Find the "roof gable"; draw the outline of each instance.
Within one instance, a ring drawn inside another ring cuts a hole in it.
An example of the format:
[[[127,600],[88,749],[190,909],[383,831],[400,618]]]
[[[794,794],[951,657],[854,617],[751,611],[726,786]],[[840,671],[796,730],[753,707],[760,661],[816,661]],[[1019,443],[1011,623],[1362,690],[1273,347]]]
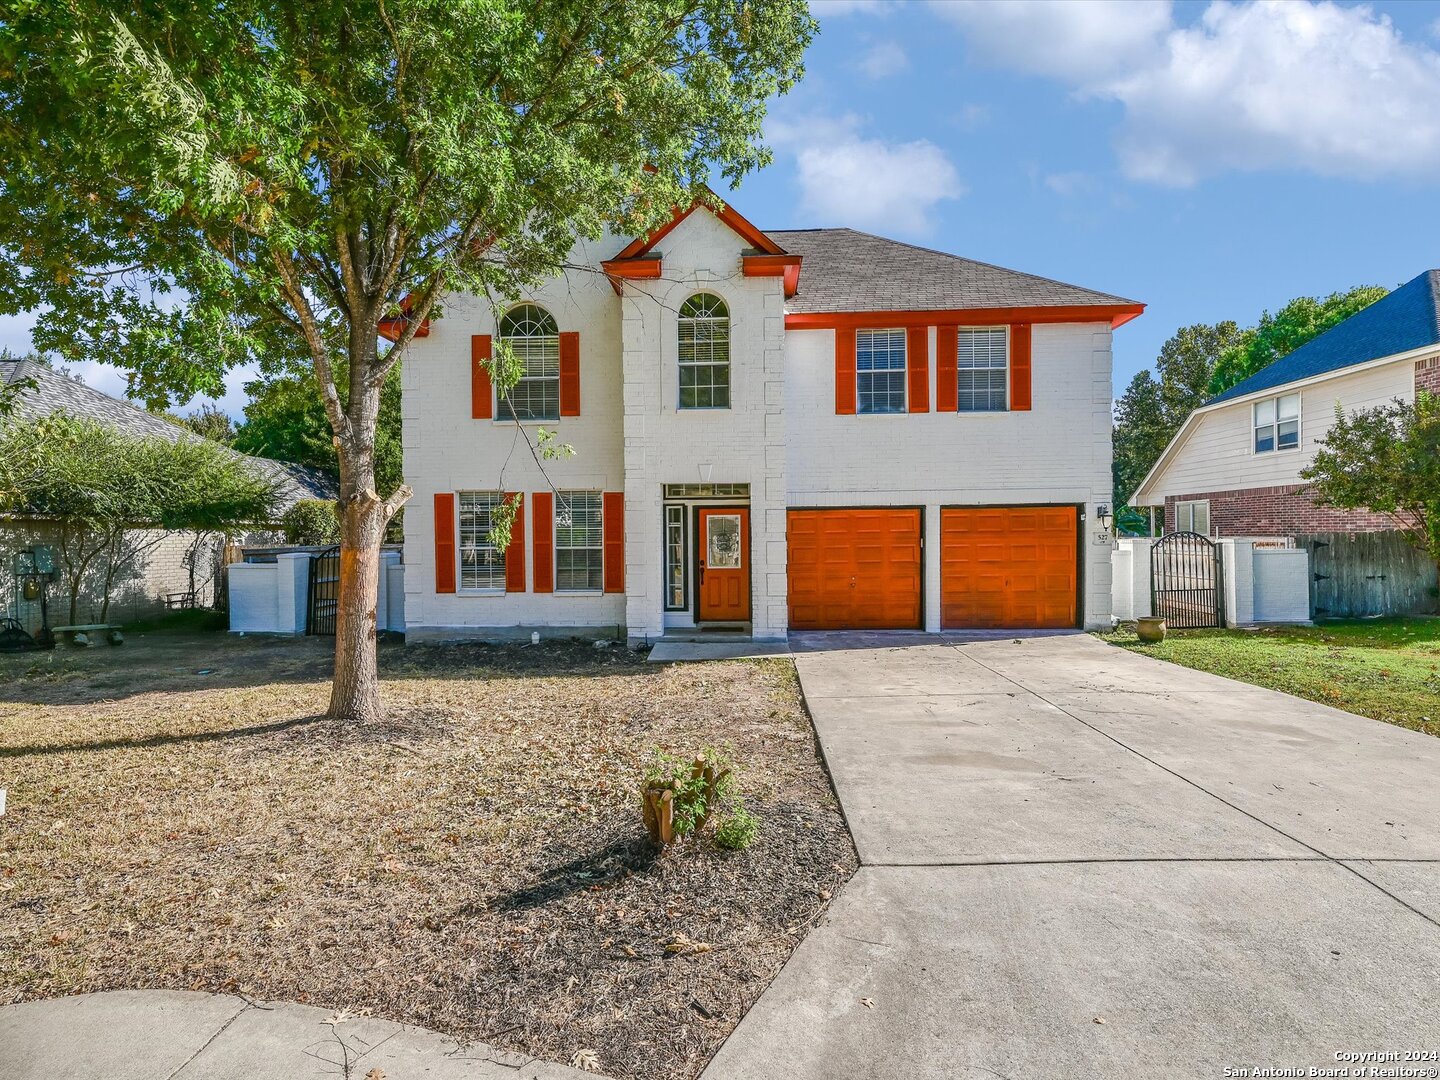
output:
[[[1430,269],[1337,325],[1206,402],[1216,404],[1341,369],[1440,344],[1440,270]]]

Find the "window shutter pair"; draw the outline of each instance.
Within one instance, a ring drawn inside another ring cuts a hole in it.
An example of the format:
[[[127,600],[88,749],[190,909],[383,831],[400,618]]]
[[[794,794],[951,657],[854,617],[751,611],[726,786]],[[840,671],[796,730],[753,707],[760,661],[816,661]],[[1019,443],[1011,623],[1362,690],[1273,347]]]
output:
[[[624,517],[623,492],[605,492],[602,496],[603,562],[603,589],[608,593],[624,592]],[[534,522],[533,556],[534,568],[534,591],[538,593],[554,592],[554,492],[534,492],[532,499]]]
[[[857,411],[857,386],[856,331],[850,328],[837,328],[835,332],[835,410],[837,415],[854,415]],[[906,334],[906,355],[908,412],[929,412],[928,327],[909,327]]]
[[[1009,376],[1010,390],[1009,407],[1011,411],[1030,411],[1032,406],[1032,372],[1031,363],[1032,329],[1030,324],[1011,324],[1009,335]],[[936,411],[953,412],[958,410],[958,373],[957,368],[958,326],[938,326],[937,331],[937,382]]]
[[[494,414],[494,391],[489,365],[493,352],[492,335],[472,335],[471,368],[472,419],[492,419]],[[559,388],[560,416],[580,416],[579,332],[561,332],[559,336]]]
[[[437,594],[452,594],[456,592],[457,573],[456,524],[456,495],[445,491],[434,495],[435,589]],[[507,592],[521,592],[525,591],[524,524],[523,493],[510,492],[505,494],[508,502],[518,502],[516,517],[512,527],[511,539],[505,554]]]

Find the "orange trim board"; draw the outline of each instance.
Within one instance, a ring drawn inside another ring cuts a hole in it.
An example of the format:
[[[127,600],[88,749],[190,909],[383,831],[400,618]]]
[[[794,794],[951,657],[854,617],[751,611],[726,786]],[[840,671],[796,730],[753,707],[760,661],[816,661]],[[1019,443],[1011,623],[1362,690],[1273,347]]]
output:
[[[1144,312],[1145,304],[964,309],[941,309],[925,311],[886,311],[790,313],[785,316],[786,330],[882,328],[940,325],[999,325],[1017,323],[1107,322],[1115,329]]]
[[[802,257],[798,255],[742,255],[742,272],[744,276],[751,277],[779,276],[783,277],[784,294],[787,298],[794,295],[798,288]]]
[[[783,250],[765,234],[707,188],[706,190],[719,204],[718,210],[697,200],[686,209],[674,208],[671,220],[646,235],[635,239],[615,257],[619,260],[631,259],[646,254],[660,241],[692,213],[703,206],[714,214],[735,233],[762,253],[774,255],[784,254]]]

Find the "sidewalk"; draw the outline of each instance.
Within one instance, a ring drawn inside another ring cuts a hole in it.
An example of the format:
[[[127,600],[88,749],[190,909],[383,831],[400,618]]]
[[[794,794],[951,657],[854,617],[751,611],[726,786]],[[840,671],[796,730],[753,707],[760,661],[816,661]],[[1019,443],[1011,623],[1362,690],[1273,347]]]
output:
[[[139,989],[36,1001],[0,1008],[0,1074],[7,1080],[391,1080],[595,1080],[596,1075],[477,1044],[463,1046],[449,1037],[391,1021],[338,1015],[331,1010],[286,1003],[250,1002],[232,995]]]

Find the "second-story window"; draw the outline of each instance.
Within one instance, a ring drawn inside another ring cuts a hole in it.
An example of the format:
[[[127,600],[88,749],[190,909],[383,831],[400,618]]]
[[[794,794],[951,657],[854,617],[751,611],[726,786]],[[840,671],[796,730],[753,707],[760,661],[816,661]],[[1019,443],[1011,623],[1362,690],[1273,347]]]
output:
[[[958,412],[1003,411],[1008,410],[1008,351],[1007,330],[1003,327],[985,328],[960,328],[957,338]]]
[[[1254,452],[1258,453],[1297,448],[1299,444],[1300,398],[1299,393],[1283,395],[1257,402],[1253,406]]]
[[[720,298],[710,294],[696,294],[683,303],[679,315],[679,407],[683,409],[698,408],[728,408],[730,404],[730,320],[727,306]]]
[[[857,412],[861,414],[902,413],[906,411],[906,332],[902,329],[857,330],[856,337]]]
[[[498,337],[510,347],[523,366],[523,373],[517,384],[500,401],[497,415],[502,419],[537,420],[557,420],[560,414],[559,367],[559,332],[555,320],[545,309],[533,304],[522,304],[504,315],[498,323]]]

